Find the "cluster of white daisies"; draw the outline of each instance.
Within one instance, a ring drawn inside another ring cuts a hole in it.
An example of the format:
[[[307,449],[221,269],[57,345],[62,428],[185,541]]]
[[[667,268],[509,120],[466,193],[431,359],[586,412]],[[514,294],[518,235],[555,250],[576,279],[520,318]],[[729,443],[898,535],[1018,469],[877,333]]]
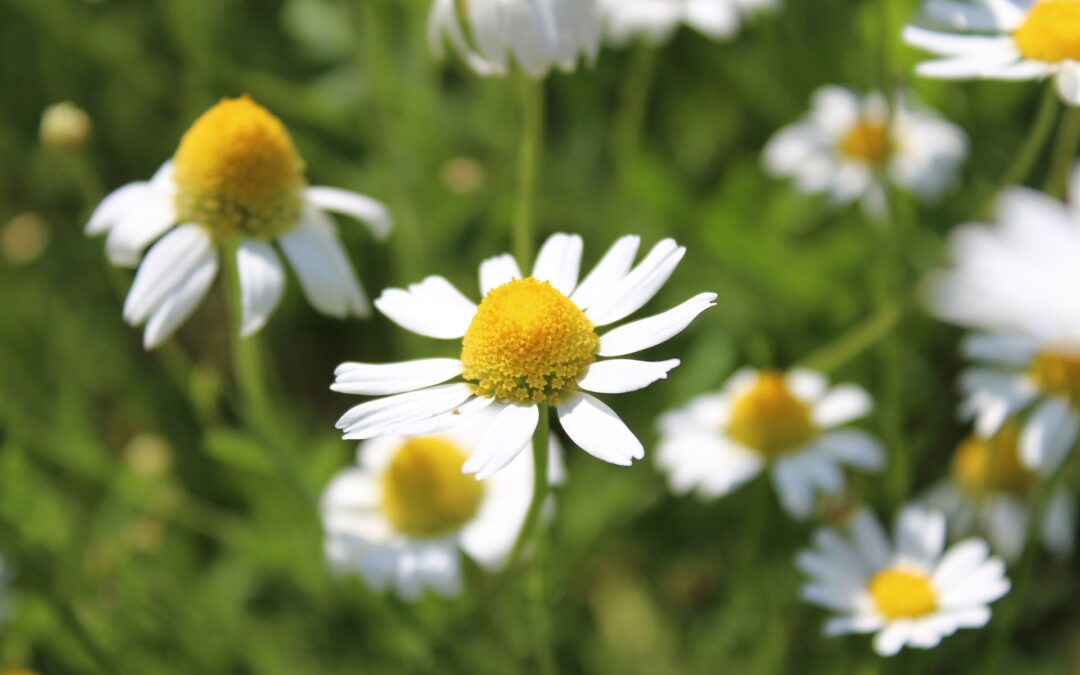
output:
[[[535,469],[525,449],[551,413],[571,442],[597,459],[624,466],[646,455],[639,437],[599,396],[636,391],[666,377],[680,360],[648,361],[624,358],[670,340],[716,301],[716,293],[700,293],[659,314],[624,322],[656,296],[686,252],[670,238],[657,243],[638,261],[639,238],[621,237],[583,277],[581,237],[559,233],[546,240],[528,274],[509,254],[490,258],[479,265],[478,302],[438,275],[382,292],[373,305],[395,324],[420,335],[461,345],[458,358],[428,358],[392,364],[344,363],[335,371],[334,391],[372,398],[348,410],[337,423],[345,438],[361,441],[357,463],[334,479],[322,499],[327,558],[333,566],[412,599],[427,589],[447,596],[461,589],[461,554],[492,570],[504,564],[530,511]],[[964,227],[953,236],[954,266],[935,277],[930,304],[936,316],[977,331],[965,344],[974,365],[963,379],[963,412],[975,429],[956,451],[949,478],[899,514],[891,542],[873,515],[857,508],[843,531],[820,529],[796,563],[810,578],[802,597],[837,613],[824,627],[828,635],[875,632],[874,649],[888,656],[906,645],[927,649],[960,628],[986,625],[990,604],[1010,590],[1003,563],[981,539],[967,539],[946,548],[946,519],[954,533],[984,532],[999,555],[1012,561],[1022,552],[1033,517],[1032,498],[1065,460],[1080,430],[1080,304],[1067,292],[1080,286],[1080,175],[1076,176],[1071,205],[1019,187],[1001,197],[997,225]],[[335,188],[307,186],[299,156],[281,121],[247,97],[223,101],[194,122],[171,160],[149,181],[122,187],[104,200],[89,220],[88,233],[107,233],[106,250],[114,264],[139,267],[123,310],[126,321],[145,327],[145,345],[154,348],[176,331],[207,294],[223,261],[233,271],[240,290],[243,335],[260,330],[284,292],[283,254],[315,309],[338,317],[366,314],[369,304],[328,212],[355,217],[381,237],[391,229],[386,208],[370,198]],[[784,511],[803,521],[820,512],[824,497],[846,493],[847,471],[882,471],[886,451],[876,437],[849,425],[872,411],[870,394],[855,385],[832,386],[822,373],[740,370],[721,388],[660,416],[655,461],[675,493],[716,499],[767,472]],[[765,169],[837,204],[859,203],[876,219],[886,215],[888,185],[930,200],[948,187],[967,151],[966,134],[933,112],[910,103],[905,92],[858,94],[829,85],[816,92],[806,118],[777,133],[762,152]],[[434,0],[428,34],[438,53],[448,44],[479,74],[501,76],[518,68],[535,79],[596,57],[602,41],[662,43],[683,23],[712,38],[728,38],[768,0]],[[1080,104],[1080,4],[1066,0],[985,0],[980,3],[929,0],[925,19],[955,33],[909,27],[904,38],[946,58],[919,66],[927,77],[1053,78],[1065,101]],[[1064,554],[1072,548],[1074,498],[1059,488],[1039,528],[1048,549]],[[552,442],[550,476],[556,483],[564,475],[557,443]]]

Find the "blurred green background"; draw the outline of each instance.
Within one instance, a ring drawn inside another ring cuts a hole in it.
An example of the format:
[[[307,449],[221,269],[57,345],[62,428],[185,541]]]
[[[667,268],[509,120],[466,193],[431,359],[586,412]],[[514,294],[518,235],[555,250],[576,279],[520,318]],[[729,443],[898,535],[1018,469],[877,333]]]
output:
[[[390,204],[398,229],[384,245],[353,223],[342,222],[344,240],[369,292],[442,273],[474,296],[478,261],[510,247],[519,115],[512,81],[480,80],[457,64],[436,65],[424,39],[427,0],[0,0],[0,549],[14,571],[10,620],[0,626],[0,668],[22,666],[50,675],[73,673],[513,673],[533,670],[524,588],[471,570],[465,596],[409,605],[325,572],[315,500],[331,475],[351,461],[355,445],[339,440],[332,423],[354,400],[327,391],[335,364],[347,360],[391,361],[447,348],[399,330],[382,317],[341,323],[313,313],[295,285],[261,336],[274,367],[287,433],[271,440],[249,432],[235,410],[222,294],[215,292],[166,349],[146,354],[138,331],[121,322],[121,307],[132,273],[111,268],[81,227],[100,197],[124,183],[147,178],[174,150],[185,127],[219,98],[248,92],[286,121],[307,163],[310,181],[369,194]],[[788,0],[733,41],[718,45],[686,30],[664,49],[604,50],[595,68],[549,80],[547,142],[541,176],[538,219],[541,232],[574,231],[585,236],[587,266],[621,233],[640,233],[647,245],[671,235],[690,248],[683,264],[648,310],[664,309],[704,289],[719,292],[719,306],[653,355],[684,359],[669,381],[612,403],[650,447],[656,413],[714,386],[740,365],[787,367],[876,314],[942,259],[943,233],[980,212],[1024,136],[1039,94],[1036,85],[911,83],[920,97],[968,130],[974,149],[958,187],[931,208],[901,200],[902,227],[874,228],[855,208],[838,211],[762,174],[758,153],[771,133],[805,112],[811,91],[828,82],[866,89],[905,83],[918,54],[899,45],[899,29],[917,7],[906,0]],[[987,630],[962,632],[932,652],[877,659],[865,638],[823,639],[823,612],[799,603],[793,557],[815,525],[790,523],[761,480],[717,503],[670,497],[649,458],[630,469],[611,468],[576,450],[569,453],[569,480],[559,493],[549,579],[560,673],[833,673],[1080,672],[1075,563],[1044,560],[1022,604],[1008,596],[994,614],[1020,611],[1015,636]],[[941,477],[962,428],[954,421],[957,334],[910,308],[885,337],[845,360],[833,375],[865,385],[881,404],[866,426],[887,438],[893,458],[890,472],[854,484],[854,494],[885,514]],[[37,129],[45,107],[68,99],[89,113],[94,133],[82,150],[42,148]],[[287,476],[265,459],[268,442],[291,469]]]

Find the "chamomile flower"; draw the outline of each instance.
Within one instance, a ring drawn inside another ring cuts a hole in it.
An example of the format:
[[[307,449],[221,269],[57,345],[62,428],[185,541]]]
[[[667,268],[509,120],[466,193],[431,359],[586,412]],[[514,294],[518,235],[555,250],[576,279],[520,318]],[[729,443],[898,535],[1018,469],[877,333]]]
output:
[[[85,230],[92,235],[107,233],[106,252],[113,265],[139,268],[124,307],[124,317],[132,326],[145,324],[144,343],[149,350],[161,344],[190,316],[208,291],[218,271],[222,249],[236,256],[241,288],[243,335],[253,334],[264,325],[282,298],[286,274],[274,246],[275,242],[292,265],[308,300],[320,312],[334,316],[366,315],[371,308],[327,211],[351,216],[368,224],[377,236],[385,236],[391,227],[386,207],[365,196],[330,187],[307,187],[302,162],[283,123],[247,96],[223,100],[202,115],[184,135],[174,156],[147,182],[129,183],[107,196],[94,211]]]
[[[949,80],[990,79],[1011,81],[1038,80],[1053,77],[1061,99],[1072,105],[1080,105],[1080,4],[1073,0],[983,0],[967,3],[950,0],[929,0],[925,6],[925,13],[931,24],[942,27],[941,32],[911,25],[904,30],[904,39],[910,45],[929,51],[942,58],[920,64],[915,71],[922,76]]]
[[[545,77],[553,67],[571,73],[582,58],[592,62],[600,51],[601,25],[597,0],[472,0],[462,3],[457,0],[434,0],[428,19],[428,38],[432,50],[439,59],[443,58],[447,41],[476,74],[483,76],[506,76],[514,63],[535,80]]]
[[[815,532],[813,548],[800,552],[795,565],[811,578],[800,594],[806,602],[840,613],[825,624],[824,633],[830,637],[853,633],[875,633],[873,649],[882,656],[893,656],[905,646],[929,650],[961,628],[980,628],[987,624],[991,615],[989,604],[1005,595],[1011,589],[1002,560],[990,556],[989,546],[981,539],[967,539],[945,550],[945,517],[940,513],[909,507],[899,514],[895,527],[895,542],[891,545],[876,517],[862,509],[853,518],[847,536],[827,527]]]
[[[782,505],[793,517],[805,519],[813,512],[820,494],[836,494],[845,488],[844,465],[879,472],[884,462],[884,451],[878,440],[864,431],[839,427],[868,414],[873,402],[864,390],[851,384],[831,388],[824,374],[798,368],[787,373],[746,369],[733,376],[720,392],[700,396],[681,408],[662,415],[658,423],[661,437],[656,463],[666,475],[673,493],[695,492],[702,497],[715,498],[728,494],[767,469]]]
[[[481,304],[476,305],[442,277],[432,276],[405,289],[386,289],[374,305],[392,321],[413,332],[436,339],[461,340],[460,358],[440,358],[381,365],[350,363],[339,365],[332,389],[343,393],[387,397],[357,405],[336,423],[346,439],[366,439],[380,436],[429,434],[451,429],[487,407],[499,411],[463,469],[483,479],[507,465],[527,446],[539,420],[540,402],[552,405],[567,436],[588,453],[612,464],[628,465],[645,455],[642,444],[614,412],[589,392],[614,394],[637,390],[665,377],[680,361],[649,362],[618,358],[660,344],[685,329],[697,315],[714,304],[715,293],[702,293],[664,313],[623,325],[599,336],[596,328],[620,321],[646,304],[666,282],[686,251],[671,239],[661,240],[639,264],[632,268],[640,238],[629,235],[618,240],[585,279],[578,282],[583,243],[578,235],[555,234],[542,246],[530,276],[524,276],[512,256],[504,255],[485,260],[480,267]]]
[[[861,98],[851,90],[837,86],[826,86],[813,93],[811,112],[796,124],[780,129],[763,149],[764,168],[773,175],[792,178],[799,190],[807,194],[824,194],[835,204],[844,205],[858,201],[873,216],[880,217],[886,210],[885,191],[881,182],[885,179],[927,201],[937,197],[954,179],[959,165],[967,153],[967,139],[962,130],[929,110],[910,105],[900,97],[891,119],[887,100],[877,92]]]
[[[1047,463],[1035,471],[1025,466],[1020,457],[1021,426],[1014,420],[1007,423],[987,440],[973,434],[962,442],[953,456],[949,478],[931,490],[926,499],[927,503],[946,514],[952,532],[968,534],[977,531],[985,534],[996,552],[1008,561],[1017,561],[1023,551],[1034,510],[1034,494],[1045,479],[1056,470],[1056,465]],[[1066,555],[1074,548],[1075,500],[1069,488],[1059,487],[1052,496],[1041,527],[1042,543],[1050,551],[1058,555]]]
[[[680,25],[685,25],[714,40],[722,40],[734,36],[749,16],[755,12],[773,8],[777,4],[776,0],[600,0],[607,40],[615,44],[623,44],[639,38],[651,44],[660,44],[670,39]]]
[[[1046,463],[1056,465],[1076,442],[1080,428],[1080,309],[1072,290],[1080,286],[1080,169],[1071,179],[1072,204],[1066,204],[1028,188],[1010,188],[999,198],[995,225],[967,225],[951,236],[952,266],[933,278],[928,297],[929,310],[943,320],[981,332],[965,340],[965,354],[975,365],[964,374],[960,384],[965,396],[961,413],[974,419],[976,433],[983,438],[991,437],[1010,417],[1023,416],[1019,450],[1025,467],[1037,468]]]
[[[445,596],[456,594],[461,588],[460,551],[488,569],[501,565],[511,550],[528,511],[533,489],[533,467],[531,458],[523,454],[496,475],[480,482],[462,473],[462,467],[481,441],[494,413],[487,410],[454,429],[434,436],[382,437],[363,442],[359,447],[358,466],[340,472],[327,487],[322,499],[322,516],[326,533],[325,554],[331,567],[337,571],[358,574],[376,590],[391,588],[404,598],[415,598],[427,588]],[[558,448],[552,438],[550,474],[554,483],[561,481],[562,467]]]

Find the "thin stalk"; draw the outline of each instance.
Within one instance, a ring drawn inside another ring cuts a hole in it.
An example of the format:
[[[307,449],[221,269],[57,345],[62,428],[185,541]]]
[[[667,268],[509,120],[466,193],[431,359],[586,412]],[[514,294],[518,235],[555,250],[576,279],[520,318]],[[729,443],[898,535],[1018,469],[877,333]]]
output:
[[[882,306],[872,315],[845,332],[832,341],[800,360],[799,366],[828,374],[834,372],[859,356],[891,332],[905,315],[915,304],[916,293],[910,293],[907,297],[894,300]]]
[[[513,225],[513,250],[520,265],[527,266],[532,259],[535,230],[535,200],[539,167],[542,149],[544,128],[544,96],[542,80],[534,80],[524,75],[519,75],[519,83],[522,114],[522,125],[518,161],[518,193]]]
[[[527,514],[508,560],[507,569],[511,570],[516,567],[525,549],[533,541],[549,491],[549,478],[548,474],[549,458],[549,407],[546,402],[539,405],[540,418],[532,439],[532,446],[534,481],[532,498]]]
[[[656,68],[656,48],[646,44],[637,44],[634,49],[628,71],[622,82],[618,107],[612,125],[612,154],[616,164],[615,169],[617,174],[622,174],[627,163],[636,156],[640,147],[642,135]]]
[[[120,669],[97,640],[74,610],[71,605],[54,598],[50,598],[53,602],[60,621],[69,632],[89,655],[99,670],[107,675],[121,675],[124,671]]]
[[[1012,164],[1003,177],[1001,188],[1023,183],[1027,179],[1044,148],[1052,132],[1060,104],[1060,100],[1053,84],[1049,83],[1045,87],[1034,122],[1023,144],[1018,151]],[[982,211],[988,214],[996,193]]]
[[[1060,126],[1054,152],[1050,171],[1045,188],[1047,193],[1060,197],[1067,196],[1069,176],[1077,157],[1077,152],[1080,147],[1080,108],[1072,107],[1067,110]]]

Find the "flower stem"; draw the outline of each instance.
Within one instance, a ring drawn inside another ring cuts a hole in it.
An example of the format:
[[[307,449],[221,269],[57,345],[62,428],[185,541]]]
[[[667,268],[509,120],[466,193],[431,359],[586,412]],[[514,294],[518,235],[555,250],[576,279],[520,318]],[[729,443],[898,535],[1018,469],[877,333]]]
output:
[[[1028,177],[1047,142],[1053,129],[1059,106],[1059,98],[1053,84],[1049,83],[1045,88],[1036,116],[1035,122],[1030,129],[1027,137],[1017,153],[1013,163],[1004,176],[999,189],[1023,183]],[[982,212],[988,213],[997,194],[990,197],[990,201]]]
[[[532,446],[534,481],[532,499],[524,521],[508,560],[507,569],[513,569],[519,561],[525,549],[534,537],[549,490],[549,478],[548,474],[549,460],[549,407],[546,402],[539,405],[540,413],[539,421],[532,439]]]
[[[653,46],[638,44],[634,48],[629,65],[620,90],[620,103],[612,124],[612,133],[611,140],[616,174],[624,174],[628,163],[633,160],[639,151],[645,119],[656,69],[657,51]]]
[[[542,149],[544,126],[544,96],[542,80],[534,80],[524,75],[519,75],[519,83],[522,112],[522,130],[519,147],[518,168],[518,192],[513,227],[513,247],[516,258],[521,266],[527,266],[532,259],[535,215],[534,210],[538,171]]]
[[[1077,158],[1077,151],[1080,146],[1080,108],[1072,107],[1066,111],[1061,124],[1048,178],[1045,188],[1046,192],[1059,197],[1065,197],[1068,192],[1068,184],[1070,172]]]

